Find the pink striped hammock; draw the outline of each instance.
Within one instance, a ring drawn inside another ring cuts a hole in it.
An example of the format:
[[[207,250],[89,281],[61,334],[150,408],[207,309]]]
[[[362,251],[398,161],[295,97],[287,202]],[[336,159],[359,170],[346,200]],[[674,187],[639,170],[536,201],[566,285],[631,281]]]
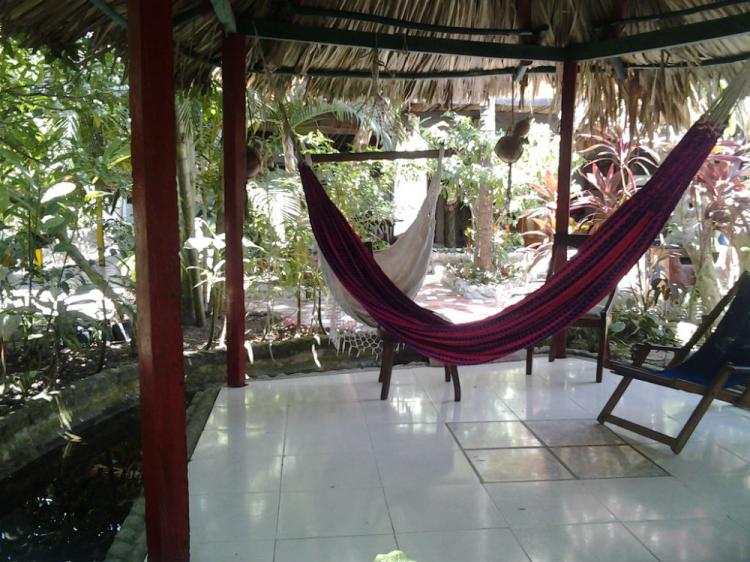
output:
[[[517,303],[490,317],[466,323],[455,324],[420,306],[399,290],[384,273],[342,214],[333,203],[311,168],[302,161],[299,169],[307,202],[311,226],[320,250],[342,285],[393,338],[406,343],[424,355],[448,364],[465,365],[490,362],[536,343],[562,330],[607,296],[647,249],[666,224],[677,203],[717,141],[730,111],[750,81],[750,64],[744,69],[707,114],[692,126],[644,187],[618,209],[560,270],[544,285]]]

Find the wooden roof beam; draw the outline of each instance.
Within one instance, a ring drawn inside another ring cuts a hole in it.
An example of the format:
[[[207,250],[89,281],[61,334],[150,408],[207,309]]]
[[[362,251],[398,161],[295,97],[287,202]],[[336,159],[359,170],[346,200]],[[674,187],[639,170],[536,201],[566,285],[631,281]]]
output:
[[[407,72],[380,72],[379,79],[386,81],[406,81],[445,80],[493,76],[514,75],[517,71],[517,67],[505,67],[497,69],[472,69],[461,71]],[[702,60],[696,63],[682,62],[663,64],[659,63],[637,64],[625,64],[625,70],[677,70],[691,68],[709,67],[740,62],[750,59],[750,52],[743,52],[735,55]],[[370,80],[372,76],[371,71],[322,68],[309,68],[303,73],[292,67],[281,67],[271,70],[272,74],[280,76],[307,76],[315,78],[334,78]],[[530,74],[553,74],[557,73],[557,67],[553,65],[529,67],[527,71]],[[252,74],[261,74],[267,72],[262,66],[250,67],[248,72]],[[607,72],[605,66],[596,66],[590,69],[594,72]]]
[[[623,15],[617,21],[603,24],[606,28],[613,25],[620,26],[655,21],[662,21],[679,17],[683,17],[709,11],[750,3],[750,0],[721,0],[708,4],[698,5],[683,9],[659,13],[643,16],[626,17]]]
[[[89,0],[90,4],[96,7],[100,12],[109,17],[112,22],[122,29],[127,29],[128,26],[127,19],[112,8],[102,0]]]
[[[389,81],[434,80],[444,80],[493,76],[514,75],[517,71],[517,67],[506,67],[495,69],[474,69],[459,71],[409,72],[396,72],[380,71],[378,79]],[[292,67],[282,67],[271,70],[272,74],[282,76],[293,76],[302,75],[319,78],[372,79],[372,72],[365,70],[353,70],[318,68],[311,68],[302,73]],[[557,71],[555,65],[533,67],[528,69],[528,74],[553,74]],[[249,68],[249,73],[262,73],[266,72],[262,66]]]
[[[566,55],[565,49],[545,46],[514,44],[426,37],[401,34],[388,34],[303,26],[275,21],[247,19],[238,21],[237,31],[260,39],[347,47],[460,56],[560,62],[564,60]]]
[[[210,0],[217,18],[221,23],[224,29],[228,33],[233,33],[237,31],[237,26],[235,16],[231,5],[230,0]]]
[[[515,0],[516,14],[516,21],[519,28],[527,28],[531,27],[531,17],[530,0]],[[518,82],[523,81],[528,71],[532,61],[525,60],[521,60],[514,74],[513,81]],[[522,44],[529,44],[530,42],[528,37],[521,37],[520,40]]]
[[[200,5],[187,10],[173,17],[172,22],[173,29],[191,22],[211,12],[211,6]],[[128,29],[128,21],[126,17],[122,15],[112,8],[102,0],[89,0],[89,3],[96,7],[101,13],[105,15],[120,28],[124,29]],[[220,64],[220,61],[216,61],[215,64]]]
[[[547,27],[535,30],[528,27],[516,29],[479,28],[451,26],[403,20],[395,18],[360,12],[329,9],[314,7],[300,6],[290,2],[289,9],[294,15],[313,17],[321,17],[373,23],[394,27],[437,33],[477,36],[511,36],[534,37]]]
[[[666,49],[750,33],[750,12],[738,15],[731,16],[649,32],[606,39],[571,45],[567,49],[568,58],[579,61],[595,60],[622,56],[654,50]]]

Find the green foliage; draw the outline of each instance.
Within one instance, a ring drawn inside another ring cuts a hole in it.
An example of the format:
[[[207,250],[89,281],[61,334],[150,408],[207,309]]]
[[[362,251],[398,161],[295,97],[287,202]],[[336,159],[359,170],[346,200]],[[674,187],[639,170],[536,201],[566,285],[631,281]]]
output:
[[[0,261],[4,267],[0,279],[0,315],[4,317],[2,343],[11,343],[15,354],[16,371],[0,384],[0,395],[4,391],[22,395],[55,385],[67,359],[60,350],[79,350],[81,329],[97,338],[104,328],[101,321],[79,311],[83,302],[77,293],[93,289],[85,277],[66,268],[68,256],[81,254],[70,240],[76,231],[94,223],[97,202],[113,203],[118,197],[128,197],[130,183],[127,90],[121,82],[124,66],[112,53],[104,51],[92,55],[86,40],[81,42],[69,62],[48,58],[44,52],[34,52],[18,47],[11,39],[0,43],[0,111],[3,115],[0,131]],[[69,300],[75,296],[78,302],[74,307]]]
[[[664,345],[672,345],[676,343],[676,324],[666,315],[664,307],[655,307],[645,310],[631,302],[622,307],[613,307],[613,321],[609,328],[610,342],[616,355],[626,357],[634,344],[645,342]]]
[[[34,269],[33,250],[47,246],[58,251],[56,234],[63,229],[81,227],[92,219],[95,199],[105,196],[116,197],[129,183],[129,159],[127,93],[116,77],[123,68],[122,63],[111,54],[103,53],[97,58],[87,57],[88,49],[84,41],[77,56],[86,63],[74,67],[59,61],[48,61],[43,53],[34,53],[18,47],[10,40],[0,45],[0,108],[4,118],[0,130],[0,200],[0,209],[0,253],[7,265],[24,263],[30,271]]]
[[[278,99],[271,99],[256,92],[250,92],[248,99],[248,108],[251,120],[251,131],[255,134],[261,125],[270,126],[278,131],[277,141],[282,139],[284,112],[294,133],[315,133],[317,121],[326,116],[331,116],[342,122],[352,122],[371,131],[380,142],[385,150],[393,150],[404,135],[404,131],[397,106],[393,105],[382,106],[364,101],[328,100],[312,99],[293,93],[283,100],[283,111]]]
[[[488,137],[470,117],[447,112],[444,120],[435,125],[423,130],[422,134],[434,147],[443,146],[448,149],[453,149],[457,152],[456,156],[446,159],[443,166],[443,183],[445,187],[447,199],[457,198],[465,204],[473,206],[477,203],[480,185],[490,185],[500,199],[500,207],[503,202],[503,188],[507,174],[507,166],[494,157],[493,148],[497,139]]]

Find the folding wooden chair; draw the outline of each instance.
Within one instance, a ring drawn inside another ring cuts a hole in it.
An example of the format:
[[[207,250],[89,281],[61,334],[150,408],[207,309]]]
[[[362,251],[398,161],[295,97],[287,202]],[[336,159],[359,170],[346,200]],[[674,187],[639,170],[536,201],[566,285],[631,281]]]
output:
[[[596,376],[596,382],[602,382],[603,369],[609,360],[608,330],[611,320],[612,305],[616,290],[610,293],[608,297],[590,310],[570,326],[596,329],[598,341]],[[584,234],[556,234],[554,240],[549,270],[547,276],[548,280],[553,274],[553,268],[561,252],[566,252],[568,247],[573,248],[579,248],[583,242],[587,239],[588,235]],[[526,374],[531,376],[533,368],[533,360],[534,346],[529,346],[526,351]],[[555,348],[554,338],[552,338],[549,351],[549,361],[553,362],[559,351]]]
[[[747,407],[750,403],[750,278],[750,272],[746,272],[704,320],[688,343],[681,347],[644,344],[635,346],[633,350],[633,365],[616,362],[612,362],[612,370],[623,378],[597,418],[600,423],[610,423],[668,445],[676,455],[682,450],[714,399],[718,399],[737,405]],[[611,414],[633,380],[638,380],[702,395],[702,398],[678,435],[673,437]],[[671,351],[676,354],[663,371],[650,370],[641,366],[652,350]],[[724,317],[698,350],[691,355],[691,350],[708,332],[725,308]]]

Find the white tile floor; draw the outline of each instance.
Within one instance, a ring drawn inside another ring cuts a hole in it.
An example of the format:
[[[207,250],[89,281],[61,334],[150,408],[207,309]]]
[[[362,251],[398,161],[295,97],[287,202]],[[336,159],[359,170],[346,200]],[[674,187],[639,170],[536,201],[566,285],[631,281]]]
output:
[[[364,371],[251,382],[245,389],[222,389],[190,464],[192,559],[201,562],[371,562],[377,554],[400,548],[418,562],[609,561],[750,561],[750,413],[716,402],[681,455],[624,430],[600,428],[594,418],[620,378],[607,373],[602,384],[593,383],[593,362],[571,358],[549,364],[539,359],[533,377],[525,377],[522,362],[461,368],[463,402],[453,403],[451,385],[444,383],[442,369],[424,367],[395,370],[390,401],[380,402],[376,372]],[[676,431],[698,397],[634,382],[615,413],[661,430]]]

